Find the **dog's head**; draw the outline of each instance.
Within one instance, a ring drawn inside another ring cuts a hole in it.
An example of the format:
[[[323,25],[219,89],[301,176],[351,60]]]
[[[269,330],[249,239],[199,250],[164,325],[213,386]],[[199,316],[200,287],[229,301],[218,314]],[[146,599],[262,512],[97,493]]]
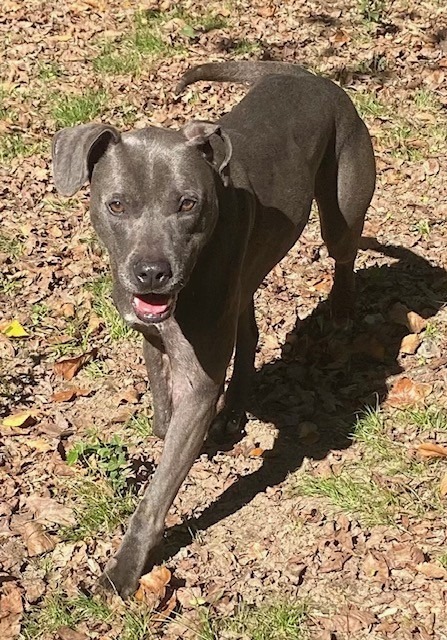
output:
[[[122,134],[112,126],[100,124],[87,124],[61,130],[55,136],[53,144],[53,167],[55,186],[62,195],[71,196],[89,179],[91,183],[91,216],[93,225],[109,253],[114,279],[114,300],[124,319],[137,329],[165,320],[173,311],[177,295],[188,281],[200,252],[211,236],[218,216],[218,182],[228,185],[228,165],[231,155],[231,142],[217,124],[194,120],[179,131],[151,127]]]

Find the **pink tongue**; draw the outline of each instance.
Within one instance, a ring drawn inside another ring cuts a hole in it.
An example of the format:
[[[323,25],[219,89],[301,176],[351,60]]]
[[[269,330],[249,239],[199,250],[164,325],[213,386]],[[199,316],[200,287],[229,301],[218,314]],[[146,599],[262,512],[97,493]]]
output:
[[[170,302],[170,298],[167,296],[152,294],[154,295],[148,294],[144,298],[136,296],[133,299],[133,306],[138,313],[142,315],[161,315],[168,309]]]

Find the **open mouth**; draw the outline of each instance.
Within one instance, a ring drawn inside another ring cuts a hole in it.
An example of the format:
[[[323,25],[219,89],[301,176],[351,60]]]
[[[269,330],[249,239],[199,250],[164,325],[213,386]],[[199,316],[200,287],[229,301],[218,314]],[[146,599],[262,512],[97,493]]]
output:
[[[150,293],[151,294],[138,295],[134,295],[132,302],[132,305],[135,313],[139,319],[145,322],[155,323],[160,322],[168,318],[171,314],[175,299],[173,296]]]

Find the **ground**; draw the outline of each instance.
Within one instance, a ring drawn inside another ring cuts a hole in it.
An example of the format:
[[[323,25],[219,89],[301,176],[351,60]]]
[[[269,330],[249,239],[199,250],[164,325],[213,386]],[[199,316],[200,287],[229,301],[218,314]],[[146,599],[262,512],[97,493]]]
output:
[[[0,13],[0,159],[1,189],[0,212],[0,420],[0,638],[79,640],[173,638],[225,639],[416,640],[447,639],[447,455],[446,363],[447,218],[447,19],[443,0],[387,3],[383,0],[176,2],[166,0],[137,3],[99,0],[4,0]],[[231,58],[284,60],[298,63],[343,85],[372,132],[379,176],[357,263],[358,302],[353,331],[335,331],[329,321],[326,302],[333,266],[322,243],[315,214],[299,243],[264,282],[256,298],[260,334],[256,377],[246,433],[240,443],[218,448],[206,443],[168,515],[166,535],[153,571],[145,577],[135,599],[104,598],[94,589],[106,559],[118,545],[131,512],[161,454],[161,443],[151,435],[151,396],[147,388],[139,338],[122,324],[111,304],[107,260],[88,223],[88,190],[71,200],[57,196],[51,177],[51,135],[62,127],[97,119],[126,129],[151,125],[177,127],[192,117],[214,119],[244,95],[244,86],[198,84],[177,99],[172,91],[182,72],[195,62]]]

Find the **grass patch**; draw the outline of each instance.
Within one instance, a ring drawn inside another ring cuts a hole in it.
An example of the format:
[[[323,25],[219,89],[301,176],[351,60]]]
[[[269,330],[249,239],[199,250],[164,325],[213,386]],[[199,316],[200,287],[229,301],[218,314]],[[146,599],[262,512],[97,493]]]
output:
[[[73,484],[71,488],[75,496],[76,501],[74,507],[74,511],[77,523],[74,527],[65,529],[62,534],[65,539],[77,541],[92,537],[98,532],[112,534],[118,526],[124,524],[133,513],[137,505],[136,497],[130,492],[119,494],[106,482],[102,480],[96,480],[86,478]]]
[[[84,94],[78,95],[73,95],[61,94],[55,98],[51,113],[57,128],[68,127],[94,120],[102,111],[106,104],[108,96],[104,90],[87,90]]]
[[[241,39],[235,43],[232,49],[233,53],[239,55],[245,55],[259,53],[261,52],[262,48],[259,42],[253,41],[246,39]]]
[[[370,409],[358,418],[351,438],[361,447],[357,462],[346,464],[339,473],[325,477],[314,476],[308,473],[297,472],[291,493],[327,499],[333,505],[335,512],[344,511],[356,517],[367,526],[382,524],[395,524],[401,514],[418,517],[427,514],[427,504],[433,513],[444,514],[445,508],[439,496],[439,466],[442,462],[434,460],[429,463],[411,455],[413,447],[410,443],[421,436],[427,440],[427,432],[447,432],[447,414],[445,410],[432,407],[424,410],[403,410],[388,416]]]
[[[179,45],[172,45],[166,39],[161,29],[162,25],[174,16],[174,12],[143,11],[136,13],[132,32],[117,40],[104,42],[101,47],[101,53],[93,61],[94,71],[98,73],[115,74],[138,74],[145,59],[153,60],[158,57],[172,55],[182,49]]]
[[[67,454],[67,463],[71,465],[80,464],[86,469],[86,475],[77,479],[69,485],[70,492],[73,496],[73,507],[77,524],[73,527],[64,528],[62,534],[65,539],[74,540],[81,540],[91,536],[100,531],[105,531],[110,534],[132,514],[136,506],[136,496],[128,486],[128,481],[131,471],[131,465],[128,459],[127,447],[116,435],[109,441],[104,441],[94,435],[89,440],[77,442]]]
[[[70,449],[67,455],[67,464],[72,465],[76,463],[82,463],[94,475],[98,474],[106,479],[114,490],[118,493],[126,492],[127,480],[129,476],[130,465],[128,461],[127,447],[116,434],[110,441],[104,441],[97,437],[87,441],[79,441]]]
[[[62,76],[63,72],[61,65],[55,61],[51,61],[47,62],[42,62],[38,64],[37,77],[41,80],[45,82],[49,82],[57,79]]]
[[[88,284],[87,289],[93,294],[93,301],[92,305],[95,312],[103,319],[109,334],[112,340],[132,339],[136,337],[137,333],[128,326],[121,317],[115,307],[111,296],[112,286],[112,278],[108,275],[104,275],[96,280]]]
[[[137,414],[139,415],[132,416],[125,426],[133,432],[142,438],[146,438],[152,435],[152,422],[150,418],[142,414]]]
[[[11,237],[4,234],[0,232],[0,253],[6,254],[9,258],[13,260],[18,258],[23,252],[23,244],[15,237]]]
[[[76,520],[76,525],[62,529],[61,534],[64,539],[76,541],[92,537],[98,532],[112,534],[120,524],[124,523],[135,510],[137,503],[136,496],[129,491],[117,493],[108,482],[99,476],[93,478],[85,477],[70,483],[69,488],[73,498],[73,507]]]
[[[424,88],[420,88],[415,92],[413,100],[415,106],[417,110],[438,110],[441,108],[441,104],[437,95],[433,91]]]
[[[37,640],[49,634],[55,634],[60,627],[65,626],[72,628],[83,622],[87,622],[90,630],[95,626],[111,621],[114,615],[107,605],[100,599],[91,597],[81,593],[71,598],[59,592],[46,597],[43,603],[32,608],[28,614],[21,635],[22,640]]]
[[[280,603],[257,608],[244,606],[235,616],[227,617],[213,618],[209,612],[203,614],[201,628],[197,638],[201,640],[219,640],[223,638],[230,640],[238,640],[245,638],[252,640],[304,640],[309,638],[307,626],[308,607],[304,604],[298,603]]]
[[[349,94],[362,118],[369,117],[375,118],[386,117],[390,115],[390,109],[381,102],[374,93],[369,93],[358,91],[348,91]]]
[[[367,22],[379,23],[383,21],[386,15],[387,9],[387,4],[386,0],[359,0],[359,10],[361,15],[363,19]]]
[[[391,490],[381,486],[373,479],[370,471],[366,473],[367,469],[362,469],[359,464],[358,468],[346,468],[338,475],[325,478],[317,477],[307,474],[299,475],[294,488],[295,492],[302,495],[327,498],[335,508],[357,516],[368,526],[384,524],[393,524],[395,520],[394,516],[397,504],[396,496]]]
[[[0,162],[8,163],[17,157],[27,157],[42,150],[42,145],[37,142],[30,142],[26,136],[20,133],[6,133],[0,137]]]

